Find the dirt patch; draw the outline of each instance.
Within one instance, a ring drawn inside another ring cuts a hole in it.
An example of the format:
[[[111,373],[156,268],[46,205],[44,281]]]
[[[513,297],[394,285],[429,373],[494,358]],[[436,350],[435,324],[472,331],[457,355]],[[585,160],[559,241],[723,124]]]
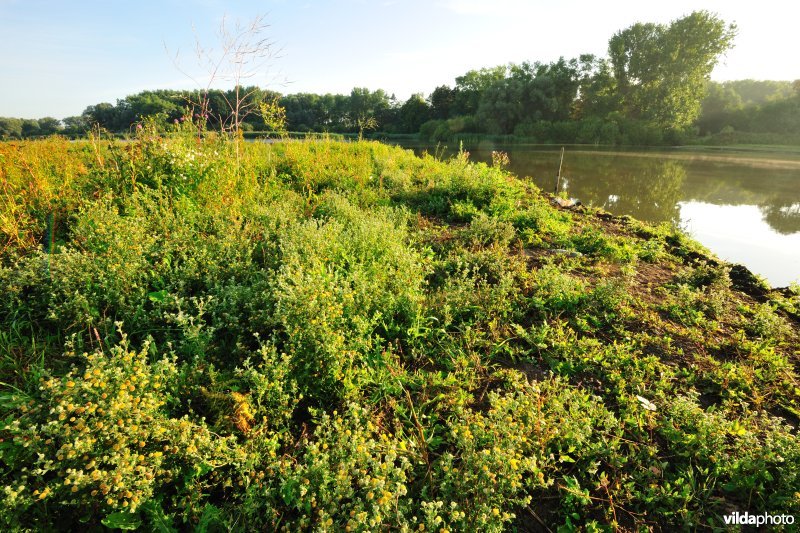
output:
[[[633,296],[640,298],[643,302],[653,307],[663,302],[663,296],[657,293],[656,289],[664,286],[674,277],[675,273],[673,269],[667,264],[657,263],[640,263],[637,268],[633,283],[630,284],[629,290]]]

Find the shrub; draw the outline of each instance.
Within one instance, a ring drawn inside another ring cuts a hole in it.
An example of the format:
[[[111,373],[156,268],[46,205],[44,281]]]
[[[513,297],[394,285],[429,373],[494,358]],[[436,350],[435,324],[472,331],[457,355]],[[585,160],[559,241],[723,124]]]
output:
[[[777,314],[769,303],[762,303],[757,306],[755,310],[747,316],[743,324],[744,330],[747,334],[753,337],[780,342],[784,339],[788,332],[788,327],[785,320]]]
[[[148,344],[137,352],[130,349],[123,334],[122,341],[105,353],[99,351],[79,356],[77,364],[63,376],[42,375],[38,392],[29,396],[21,394],[6,396],[14,407],[6,414],[3,432],[2,462],[12,475],[6,478],[3,496],[3,518],[7,526],[27,524],[39,519],[49,523],[58,515],[71,522],[113,517],[115,513],[134,514],[145,503],[168,492],[167,487],[177,487],[176,499],[190,486],[197,467],[203,464],[216,468],[229,464],[235,456],[230,439],[217,437],[202,425],[185,418],[171,418],[169,409],[179,400],[170,394],[179,372],[174,358],[163,358],[151,364]]]
[[[291,528],[348,528],[355,531],[367,531],[386,525],[400,528],[407,527],[411,501],[407,498],[408,484],[412,480],[413,460],[419,458],[411,443],[387,434],[385,430],[375,424],[369,411],[355,404],[349,404],[342,413],[321,414],[313,438],[305,442],[305,449],[296,466],[284,476],[280,490],[285,505],[297,514],[292,519]]]
[[[470,243],[476,246],[487,246],[492,245],[502,248],[507,247],[514,238],[516,233],[513,225],[507,222],[504,222],[495,217],[490,217],[482,213],[472,220],[468,228],[465,232],[466,236]]]
[[[380,351],[383,343],[396,338],[411,324],[420,300],[423,271],[416,252],[408,247],[404,212],[391,209],[361,211],[339,195],[330,195],[320,206],[318,219],[294,225],[282,234],[280,244],[283,261],[273,282],[274,304],[274,322],[280,326],[282,349],[291,354],[303,392],[324,402],[357,389],[359,371],[367,362],[367,356]]]

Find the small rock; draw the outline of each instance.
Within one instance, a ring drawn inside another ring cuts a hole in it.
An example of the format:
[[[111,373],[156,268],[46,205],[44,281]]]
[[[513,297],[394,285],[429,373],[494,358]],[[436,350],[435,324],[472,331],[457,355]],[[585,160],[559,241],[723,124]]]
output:
[[[580,201],[575,199],[569,198],[571,199],[566,199],[559,197],[553,197],[552,202],[556,205],[563,208],[567,208],[576,207],[582,205]]]

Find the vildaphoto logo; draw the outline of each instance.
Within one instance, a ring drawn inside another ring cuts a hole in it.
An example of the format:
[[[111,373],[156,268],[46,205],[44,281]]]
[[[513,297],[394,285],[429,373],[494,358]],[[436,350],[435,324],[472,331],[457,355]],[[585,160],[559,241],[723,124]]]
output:
[[[767,513],[759,514],[751,514],[748,512],[741,513],[735,512],[723,517],[725,525],[753,525],[757,526],[770,525],[791,525],[795,523],[795,519],[793,515],[778,514],[772,515]]]

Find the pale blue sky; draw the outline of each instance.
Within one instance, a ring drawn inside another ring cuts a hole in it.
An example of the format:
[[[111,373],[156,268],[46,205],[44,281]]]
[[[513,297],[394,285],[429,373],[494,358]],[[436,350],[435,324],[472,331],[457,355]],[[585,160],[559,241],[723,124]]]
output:
[[[280,52],[264,72],[249,81],[282,92],[348,93],[352,87],[381,88],[403,100],[414,92],[430,93],[438,84],[454,85],[454,78],[471,69],[524,61],[547,61],[589,53],[604,55],[610,35],[636,22],[667,22],[698,9],[706,9],[740,26],[736,45],[714,72],[712,79],[800,79],[800,62],[796,57],[796,24],[800,10],[793,2],[773,0],[742,2],[715,0],[628,1],[424,0],[168,0],[106,1],[0,0],[0,116],[61,118],[81,113],[89,104],[115,100],[145,89],[195,87],[175,66],[164,47],[179,54],[181,66],[200,78],[194,55],[193,25],[201,41],[213,46],[221,18],[246,22],[264,13],[270,26],[266,34]]]

